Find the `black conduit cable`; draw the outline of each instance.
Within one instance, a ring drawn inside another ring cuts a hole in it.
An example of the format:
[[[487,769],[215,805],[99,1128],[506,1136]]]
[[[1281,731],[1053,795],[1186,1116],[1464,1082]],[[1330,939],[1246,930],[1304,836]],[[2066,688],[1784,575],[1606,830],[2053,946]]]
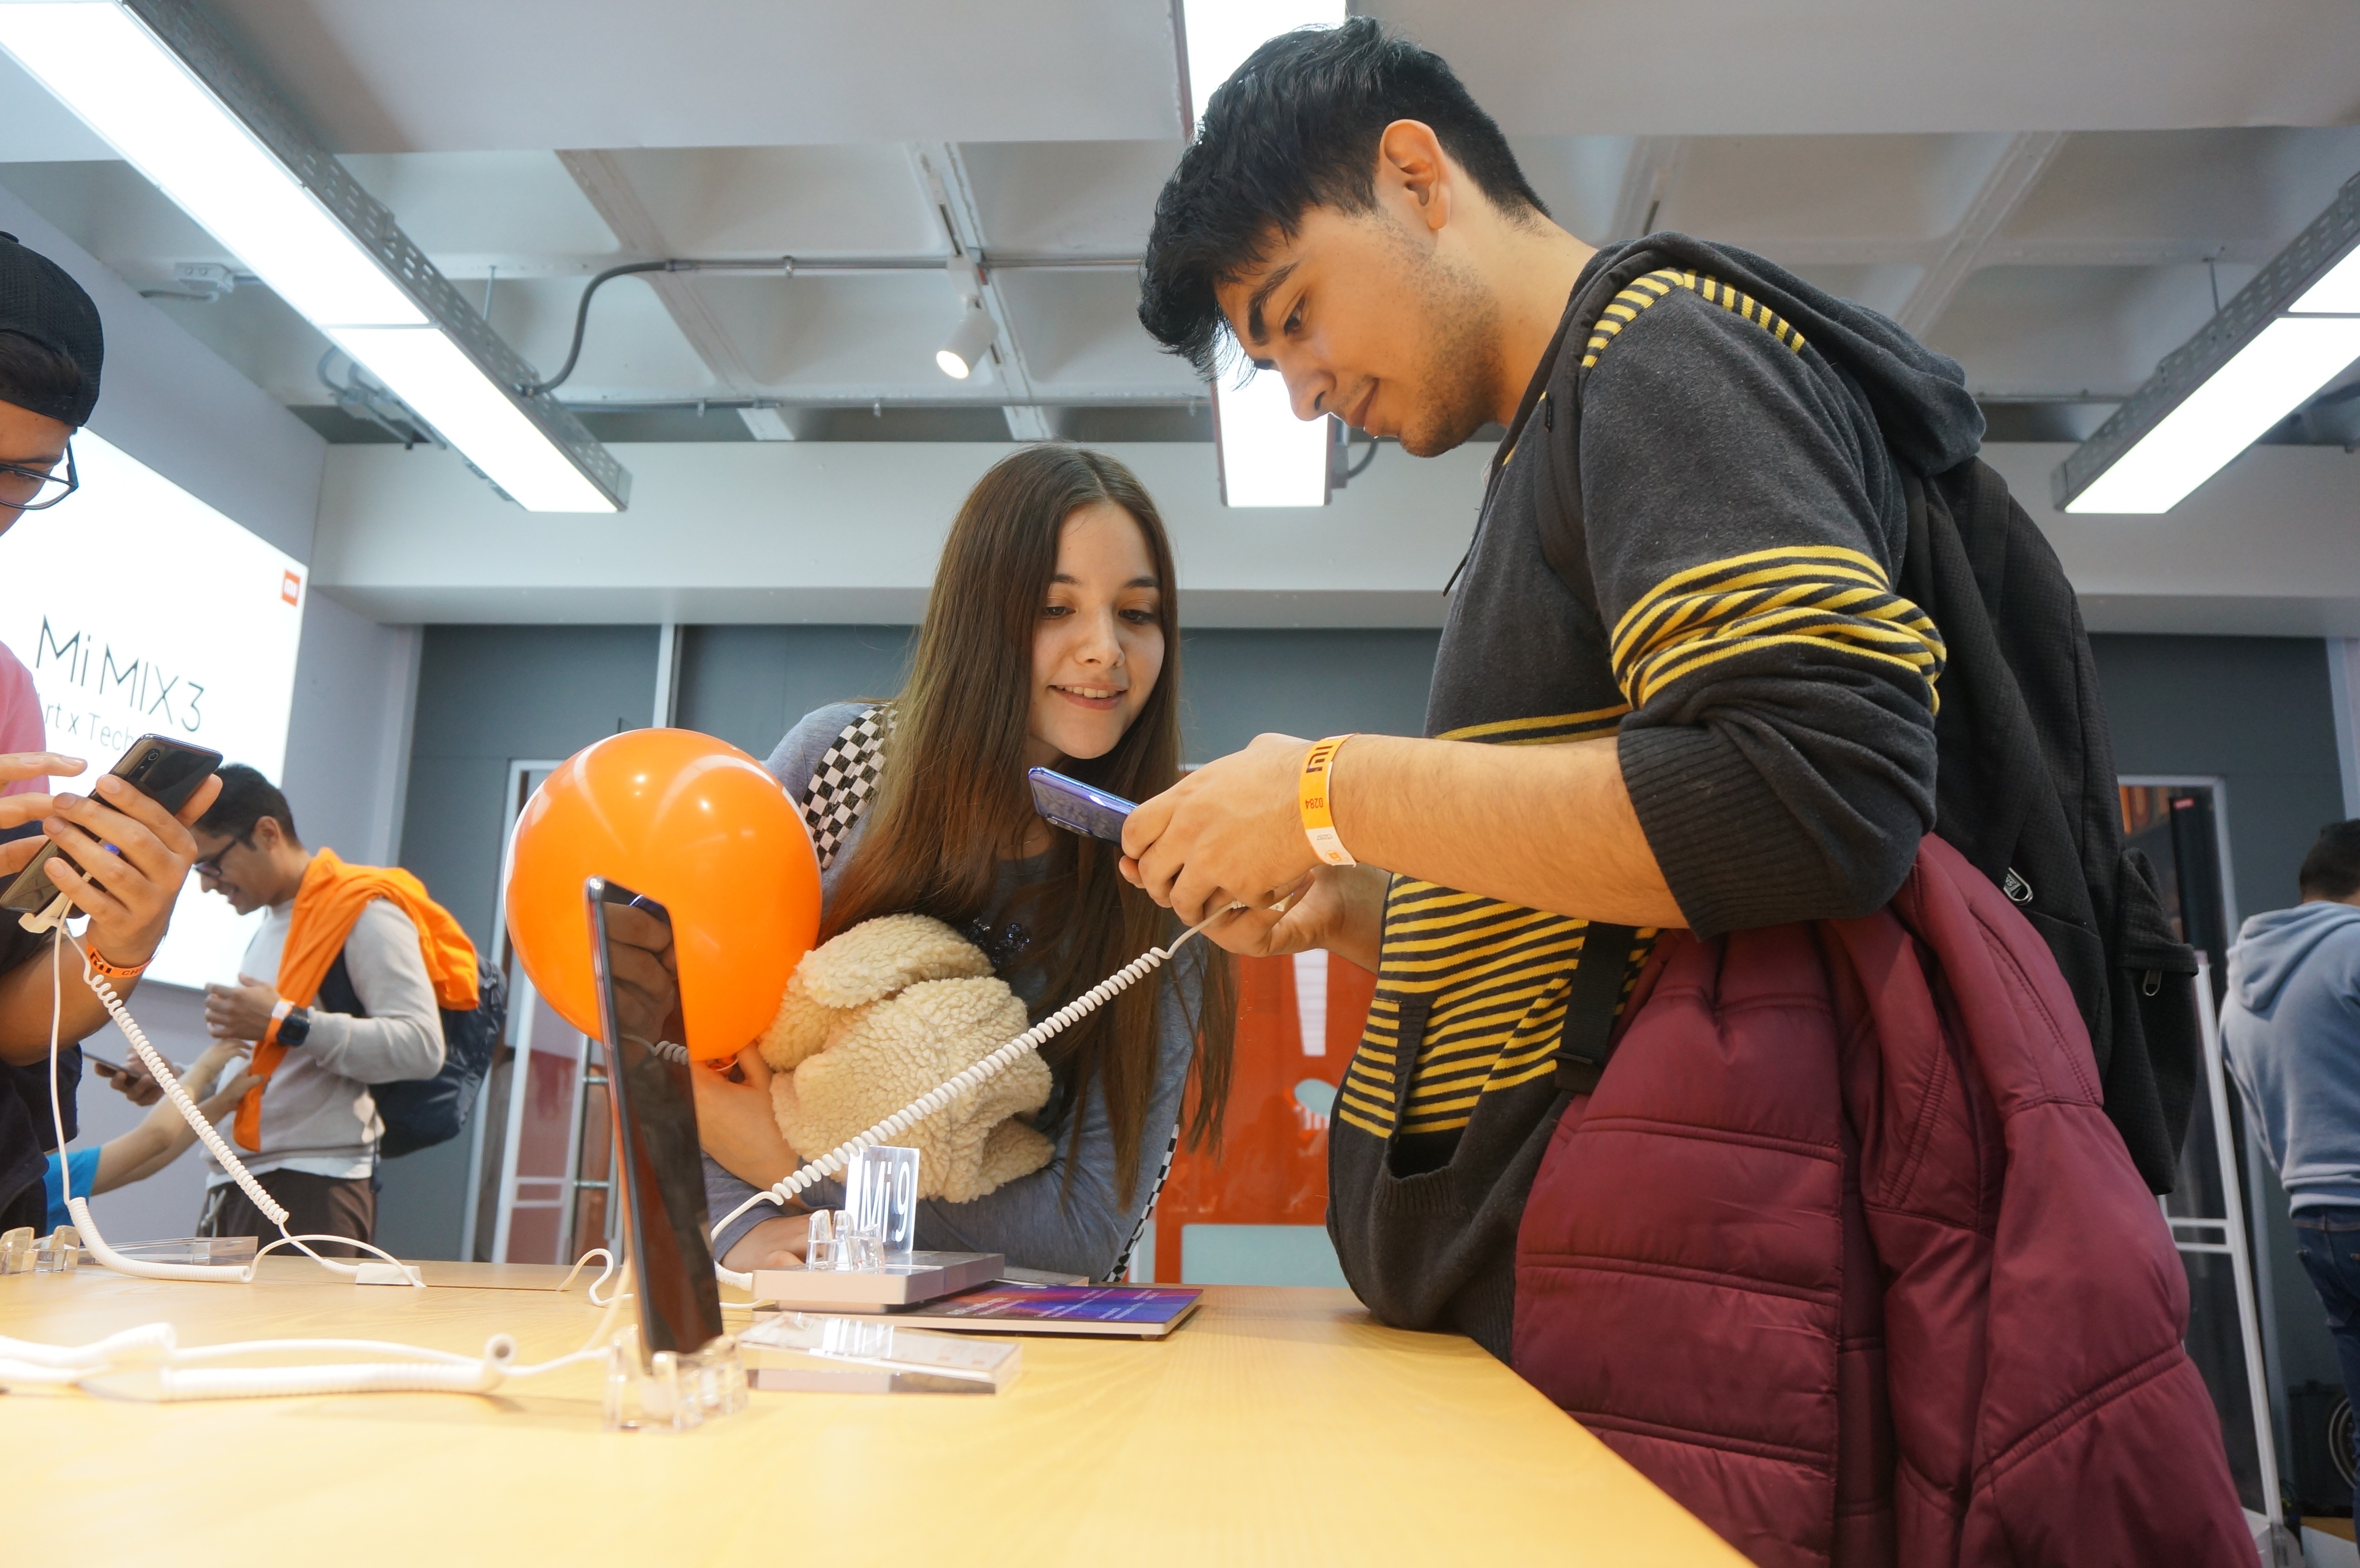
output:
[[[604,284],[618,277],[674,269],[674,263],[665,260],[625,264],[602,271],[592,278],[580,297],[570,349],[561,367],[553,376],[540,382],[522,385],[517,390],[528,397],[550,392],[568,379],[575,367],[584,345],[587,314],[594,296]]]
[[[619,277],[657,272],[748,271],[779,273],[791,277],[800,270],[825,272],[925,271],[941,270],[951,258],[928,256],[829,257],[802,262],[791,255],[774,258],[730,259],[672,258],[619,265],[593,276],[580,297],[570,350],[556,375],[543,381],[519,385],[517,391],[528,398],[554,389],[571,377],[584,345],[587,314],[593,297],[605,283]],[[1089,255],[1012,257],[994,264],[978,252],[974,259],[986,275],[995,268],[1103,268],[1136,267],[1136,257]]]

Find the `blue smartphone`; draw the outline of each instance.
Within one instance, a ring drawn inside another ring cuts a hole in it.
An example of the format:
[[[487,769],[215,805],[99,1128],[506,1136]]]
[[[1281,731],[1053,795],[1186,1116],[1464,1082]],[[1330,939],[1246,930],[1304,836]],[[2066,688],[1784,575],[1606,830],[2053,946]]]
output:
[[[1133,802],[1046,768],[1034,768],[1027,775],[1036,811],[1049,822],[1071,832],[1120,845],[1125,822],[1134,807]]]

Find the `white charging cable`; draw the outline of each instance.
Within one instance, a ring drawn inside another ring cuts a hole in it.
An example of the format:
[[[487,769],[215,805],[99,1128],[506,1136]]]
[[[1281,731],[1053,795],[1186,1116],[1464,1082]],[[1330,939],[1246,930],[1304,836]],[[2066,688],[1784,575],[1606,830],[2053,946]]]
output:
[[[113,1373],[153,1371],[155,1398],[167,1401],[392,1391],[492,1392],[508,1380],[532,1377],[606,1356],[614,1337],[620,1294],[609,1298],[597,1325],[579,1349],[538,1365],[519,1365],[514,1337],[504,1334],[492,1335],[480,1356],[380,1341],[352,1339],[291,1339],[252,1341],[182,1348],[169,1323],[148,1323],[81,1346],[56,1346],[0,1337],[0,1387],[73,1385]],[[399,1360],[268,1367],[208,1367],[202,1364],[251,1356],[324,1352],[394,1356]]]
[[[601,1303],[596,1288],[621,1271],[621,1259],[598,1247],[576,1262],[575,1273],[593,1257],[604,1258],[606,1268],[590,1287],[590,1301],[605,1309],[588,1339],[575,1351],[538,1365],[518,1366],[516,1341],[506,1334],[493,1335],[479,1356],[378,1341],[338,1339],[270,1339],[181,1349],[170,1323],[149,1323],[80,1346],[56,1346],[0,1337],[0,1386],[72,1385],[112,1373],[153,1371],[155,1398],[167,1401],[392,1391],[491,1392],[508,1380],[535,1377],[607,1356],[625,1292],[618,1288]],[[50,1098],[63,1201],[93,1259],[112,1270],[137,1277],[173,1280],[251,1281],[257,1267],[160,1264],[125,1258],[109,1247],[90,1214],[88,1197],[71,1193],[58,1068],[61,1049],[62,988],[61,947],[71,941],[83,962],[83,978],[178,1111],[259,1210],[281,1229],[281,1237],[259,1249],[256,1258],[279,1246],[292,1246],[332,1270],[355,1277],[378,1266],[341,1263],[317,1255],[304,1242],[322,1241],[358,1246],[382,1258],[401,1281],[422,1287],[419,1274],[376,1247],[335,1236],[294,1236],[287,1232],[288,1213],[260,1184],[202,1112],[105,979],[95,973],[86,949],[61,924],[56,905],[41,918],[60,937],[52,945],[52,1016],[49,1058]],[[266,1367],[205,1367],[204,1363],[258,1354],[355,1353],[396,1356],[401,1360]]]
[[[1231,912],[1227,908],[1162,948],[1153,948],[1017,1037],[981,1058],[936,1088],[819,1158],[811,1160],[770,1188],[751,1196],[710,1228],[714,1237],[760,1203],[781,1206],[820,1181],[840,1173],[857,1153],[886,1142],[998,1074],[1165,964],[1211,920]],[[751,1276],[716,1266],[720,1280],[740,1289],[751,1289]]]

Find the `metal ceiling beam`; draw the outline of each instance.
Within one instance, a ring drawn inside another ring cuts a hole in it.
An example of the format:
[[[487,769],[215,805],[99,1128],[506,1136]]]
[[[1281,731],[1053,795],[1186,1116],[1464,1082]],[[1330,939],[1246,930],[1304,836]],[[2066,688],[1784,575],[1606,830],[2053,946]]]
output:
[[[929,203],[937,213],[955,254],[982,260],[987,246],[984,227],[961,152],[955,142],[912,143],[909,151],[912,166]],[[1012,440],[1043,441],[1054,434],[1045,410],[1037,403],[1029,370],[1005,296],[986,269],[980,276],[981,307],[990,314],[998,336],[993,352],[1000,378],[1011,397],[1003,402],[1005,417]]]
[[[1905,331],[1921,336],[1929,332],[1969,276],[1983,264],[1987,250],[2048,169],[2067,139],[2062,133],[2035,133],[2014,136],[1979,185],[1958,226],[1941,242],[1896,317]]]

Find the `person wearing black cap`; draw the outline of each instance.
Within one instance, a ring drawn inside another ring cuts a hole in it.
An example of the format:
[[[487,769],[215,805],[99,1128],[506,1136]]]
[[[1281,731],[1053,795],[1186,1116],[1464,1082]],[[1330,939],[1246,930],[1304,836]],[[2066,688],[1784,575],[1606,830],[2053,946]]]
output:
[[[46,751],[30,677],[15,655],[0,648],[0,782],[32,788],[0,797],[0,835],[34,826],[38,832],[0,844],[0,880],[15,877],[48,838],[71,856],[49,862],[50,877],[90,919],[82,944],[122,993],[129,991],[160,941],[197,851],[187,824],[211,805],[219,785],[209,779],[175,817],[117,779],[103,777],[90,797],[48,793],[47,779],[81,773],[85,761]],[[104,352],[98,310],[82,288],[58,265],[0,233],[0,537],[27,511],[50,507],[75,490],[70,441],[96,406]],[[0,919],[0,1230],[43,1224],[43,1156],[57,1146],[48,1062],[53,1032],[61,1048],[54,1087],[69,1139],[75,1133],[74,1090],[82,1063],[76,1043],[105,1022],[104,1008],[81,979],[81,958],[63,953],[67,982],[53,1018],[50,935],[35,936],[8,917]],[[38,593],[40,584],[1,576],[8,593]]]

